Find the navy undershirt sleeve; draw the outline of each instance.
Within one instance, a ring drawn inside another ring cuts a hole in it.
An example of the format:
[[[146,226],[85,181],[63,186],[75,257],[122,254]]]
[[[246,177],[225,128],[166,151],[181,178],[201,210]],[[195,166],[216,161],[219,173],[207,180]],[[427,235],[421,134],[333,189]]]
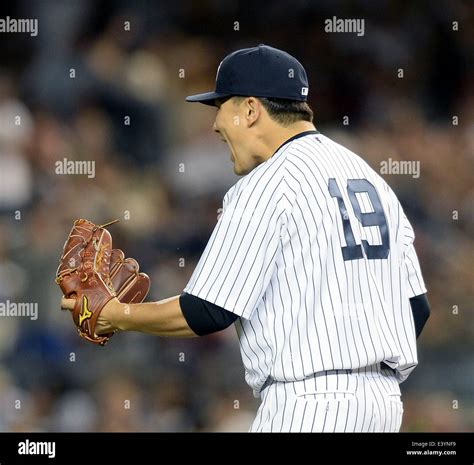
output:
[[[429,303],[427,299],[426,294],[423,294],[410,298],[410,303],[413,315],[416,333],[416,337],[418,338],[422,331],[424,326],[430,315],[430,310]]]
[[[183,315],[186,320],[188,325],[198,336],[202,336],[223,330],[232,324],[239,316],[214,304],[187,293],[180,294],[179,302]]]
[[[180,306],[188,325],[197,335],[202,336],[223,330],[232,324],[239,316],[222,308],[214,304],[184,292],[180,297]],[[430,315],[430,309],[426,294],[422,294],[411,298],[410,303],[413,315],[415,325],[416,337],[418,338],[422,331]]]

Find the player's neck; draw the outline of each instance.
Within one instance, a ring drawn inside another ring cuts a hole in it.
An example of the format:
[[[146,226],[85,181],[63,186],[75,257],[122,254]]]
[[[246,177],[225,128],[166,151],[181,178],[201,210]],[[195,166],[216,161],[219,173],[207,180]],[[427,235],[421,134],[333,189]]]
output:
[[[268,157],[269,158],[277,151],[279,147],[283,144],[289,139],[303,132],[309,131],[313,131],[316,129],[313,123],[306,121],[299,121],[287,127],[275,126],[274,130],[268,131],[266,135],[264,143],[267,149]]]

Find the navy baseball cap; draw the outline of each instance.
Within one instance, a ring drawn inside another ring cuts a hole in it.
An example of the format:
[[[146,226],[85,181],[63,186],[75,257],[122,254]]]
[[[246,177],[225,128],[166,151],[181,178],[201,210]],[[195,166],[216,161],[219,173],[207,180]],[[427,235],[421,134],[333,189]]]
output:
[[[256,47],[237,50],[224,58],[220,64],[217,71],[215,91],[192,95],[185,98],[187,102],[198,102],[208,105],[215,106],[215,99],[236,96],[248,96],[274,98],[301,101],[307,100],[309,86],[305,69],[298,60],[286,52],[266,45],[262,44]]]

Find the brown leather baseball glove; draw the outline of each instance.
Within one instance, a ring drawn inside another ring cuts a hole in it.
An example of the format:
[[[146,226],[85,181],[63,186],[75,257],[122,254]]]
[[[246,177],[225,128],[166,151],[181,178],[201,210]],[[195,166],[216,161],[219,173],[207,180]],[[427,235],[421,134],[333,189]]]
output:
[[[114,333],[97,336],[95,332],[96,323],[102,309],[112,298],[116,297],[123,303],[140,303],[145,299],[150,287],[150,278],[144,273],[140,273],[138,263],[133,258],[126,258],[122,250],[118,249],[112,249],[112,237],[105,227],[116,221],[103,225],[97,225],[84,219],[80,219],[75,221],[72,229],[65,243],[56,276],[56,283],[60,286],[65,298],[74,298],[76,302],[72,315],[80,336],[88,341],[104,346]]]

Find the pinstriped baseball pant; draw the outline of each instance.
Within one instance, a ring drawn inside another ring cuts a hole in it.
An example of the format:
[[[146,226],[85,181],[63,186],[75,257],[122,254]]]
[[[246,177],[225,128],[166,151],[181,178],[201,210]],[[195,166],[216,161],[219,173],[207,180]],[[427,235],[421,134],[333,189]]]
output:
[[[403,407],[398,381],[390,369],[382,369],[377,365],[356,370],[334,370],[319,373],[309,379],[293,382],[282,382],[272,381],[261,392],[262,401],[249,432],[399,432],[402,423]]]

